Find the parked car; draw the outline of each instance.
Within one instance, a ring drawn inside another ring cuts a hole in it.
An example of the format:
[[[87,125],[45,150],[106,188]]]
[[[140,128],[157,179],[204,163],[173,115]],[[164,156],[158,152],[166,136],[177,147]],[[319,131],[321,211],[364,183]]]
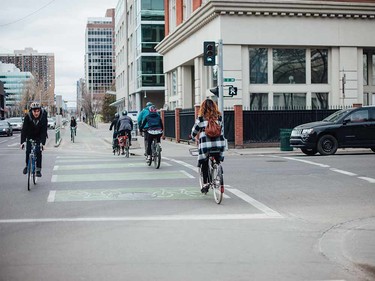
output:
[[[0,135],[12,136],[13,134],[13,130],[12,126],[8,121],[4,120],[0,120]]]
[[[21,117],[12,117],[6,120],[12,125],[13,131],[20,131],[22,130],[23,122],[23,118]]]
[[[48,125],[47,125],[49,129],[55,129],[56,125],[55,119],[53,118],[48,118]]]
[[[292,130],[290,138],[290,145],[293,147],[300,148],[302,152],[308,155],[314,155],[318,152],[322,155],[331,155],[335,154],[338,148],[369,148],[375,152],[375,106],[365,106],[360,108],[345,109],[335,112],[321,121],[299,125]]]

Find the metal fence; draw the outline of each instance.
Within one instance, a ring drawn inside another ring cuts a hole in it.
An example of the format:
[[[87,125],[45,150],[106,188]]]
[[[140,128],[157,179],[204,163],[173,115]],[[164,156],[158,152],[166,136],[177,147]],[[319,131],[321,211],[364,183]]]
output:
[[[319,121],[338,110],[339,108],[335,109],[325,109],[303,110],[243,110],[243,140],[244,144],[255,143],[272,143],[280,141],[280,129],[291,129],[298,125],[310,122]],[[195,121],[194,109],[184,109],[180,111],[180,140],[189,140],[191,129]],[[234,110],[224,110],[224,130],[225,136],[229,143],[233,143],[235,140],[235,129]],[[164,128],[164,135],[168,138],[176,138],[175,119],[175,110],[171,111],[165,111]]]

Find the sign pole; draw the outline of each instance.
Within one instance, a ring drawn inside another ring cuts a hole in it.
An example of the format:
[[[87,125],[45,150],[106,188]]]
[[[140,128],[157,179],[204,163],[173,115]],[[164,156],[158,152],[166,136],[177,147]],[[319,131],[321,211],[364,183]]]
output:
[[[222,115],[223,121],[224,123],[224,107],[223,102],[224,104],[224,97],[223,99],[224,94],[223,87],[224,80],[223,75],[223,46],[222,39],[219,39],[218,44],[218,78],[219,96],[218,101],[219,111],[220,111]]]

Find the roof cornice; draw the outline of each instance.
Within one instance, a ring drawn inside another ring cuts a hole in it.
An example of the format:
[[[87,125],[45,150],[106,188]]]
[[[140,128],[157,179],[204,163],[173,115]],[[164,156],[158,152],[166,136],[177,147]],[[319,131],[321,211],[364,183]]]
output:
[[[375,20],[375,1],[369,2],[353,2],[331,1],[301,0],[287,0],[283,1],[269,0],[212,0],[199,8],[191,15],[189,19],[181,24],[172,32],[161,41],[156,47],[158,53],[165,54],[176,45],[193,34],[209,22],[220,16],[253,16],[257,17],[261,16],[266,17],[301,17],[324,18],[340,18],[345,20],[352,19],[366,19]]]

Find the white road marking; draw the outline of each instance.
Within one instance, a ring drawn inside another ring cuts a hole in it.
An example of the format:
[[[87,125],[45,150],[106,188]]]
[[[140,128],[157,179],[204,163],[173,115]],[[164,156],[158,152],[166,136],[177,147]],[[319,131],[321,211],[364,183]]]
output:
[[[185,162],[179,160],[173,159],[166,157],[162,157],[165,159],[179,164],[192,170],[196,172],[198,172],[198,167],[191,165]]]
[[[318,163],[306,160],[296,158],[292,157],[281,157],[283,158],[291,160],[303,162],[309,164],[318,166],[326,168],[328,168],[331,166],[324,164]]]
[[[278,213],[265,205],[254,199],[240,190],[231,188],[229,188],[225,189],[229,191],[232,193],[253,206],[264,213],[268,216],[275,218],[283,218],[283,216]]]
[[[55,201],[56,190],[51,190],[49,193],[49,195],[47,201],[47,202],[51,203]]]
[[[375,179],[374,178],[364,177],[357,177],[360,179],[367,181],[371,183],[375,183]]]
[[[56,182],[57,180],[57,175],[52,175],[51,180],[51,182]]]
[[[9,144],[8,147],[18,146],[21,144],[17,143],[12,143],[14,144]]]
[[[194,176],[183,170],[180,170],[180,172],[184,174],[190,178],[196,178]]]
[[[212,220],[240,220],[263,219],[276,219],[283,218],[280,216],[272,216],[265,214],[209,214],[205,215],[199,214],[201,215],[173,215],[161,216],[119,217],[98,217],[66,218],[49,218],[11,219],[6,219],[0,220],[0,224],[21,223],[44,223],[67,222],[110,222],[133,221],[189,221]]]
[[[338,173],[344,174],[350,176],[357,176],[357,174],[350,172],[334,168],[330,168],[330,170]]]

